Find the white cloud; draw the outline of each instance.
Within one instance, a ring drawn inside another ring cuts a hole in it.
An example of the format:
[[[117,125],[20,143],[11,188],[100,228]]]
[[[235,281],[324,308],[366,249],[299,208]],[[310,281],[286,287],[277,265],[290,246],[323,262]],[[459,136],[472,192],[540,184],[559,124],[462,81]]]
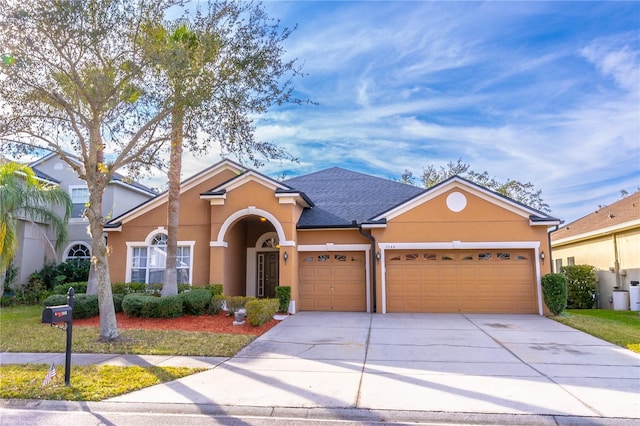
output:
[[[636,91],[640,89],[640,59],[639,38],[637,32],[629,33],[600,38],[595,40],[580,51],[581,55],[594,65],[599,72],[615,81],[622,88],[631,91]]]

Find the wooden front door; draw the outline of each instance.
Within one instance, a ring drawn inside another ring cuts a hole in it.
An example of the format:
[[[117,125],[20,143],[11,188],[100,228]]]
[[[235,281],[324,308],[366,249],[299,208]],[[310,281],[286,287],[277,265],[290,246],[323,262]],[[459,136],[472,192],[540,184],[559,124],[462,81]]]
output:
[[[275,288],[278,284],[279,280],[279,252],[275,251],[269,252],[261,252],[257,253],[257,288],[256,295],[260,298],[275,298]]]

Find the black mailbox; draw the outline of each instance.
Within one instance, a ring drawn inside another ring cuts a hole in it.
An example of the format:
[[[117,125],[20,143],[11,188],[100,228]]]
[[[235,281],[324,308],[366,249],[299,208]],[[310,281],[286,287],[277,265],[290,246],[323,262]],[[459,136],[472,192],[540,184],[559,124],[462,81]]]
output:
[[[61,305],[57,306],[53,306],[44,308],[42,315],[42,323],[49,324],[53,324],[65,322],[70,322],[72,318],[72,308],[68,305]]]

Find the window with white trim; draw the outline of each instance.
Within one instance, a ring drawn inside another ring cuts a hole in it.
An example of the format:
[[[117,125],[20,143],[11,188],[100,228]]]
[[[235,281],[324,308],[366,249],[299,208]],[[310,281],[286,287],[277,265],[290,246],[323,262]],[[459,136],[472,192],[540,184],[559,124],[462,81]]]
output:
[[[151,284],[164,282],[164,274],[166,267],[166,257],[167,235],[163,233],[157,233],[151,240],[149,246],[144,246],[132,247],[132,252],[130,268],[131,272],[131,282],[137,282]],[[191,246],[178,246],[177,251],[177,280],[179,284],[190,284]]]
[[[65,255],[65,260],[72,259],[91,259],[91,254],[90,247],[87,245],[82,243],[78,243],[71,246],[67,251]]]
[[[79,219],[83,217],[83,213],[86,208],[87,203],[89,203],[89,192],[88,187],[84,186],[70,186],[69,190],[73,205],[73,208],[71,218],[74,219]]]

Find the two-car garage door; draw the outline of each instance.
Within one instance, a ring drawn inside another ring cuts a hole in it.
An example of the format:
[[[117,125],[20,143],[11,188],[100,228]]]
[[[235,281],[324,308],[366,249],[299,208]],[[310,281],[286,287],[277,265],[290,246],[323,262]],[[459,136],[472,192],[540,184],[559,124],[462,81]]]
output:
[[[386,296],[388,312],[453,312],[476,313],[537,313],[537,294],[535,282],[533,250],[523,250],[503,249],[496,250],[389,250],[386,255]]]
[[[350,252],[301,252],[299,267],[300,293],[299,310],[304,311],[366,311],[366,287],[365,252]]]
[[[538,303],[533,250],[521,249],[460,250],[387,250],[385,257],[385,291],[387,312],[447,312],[480,313],[538,313]],[[301,252],[299,259],[300,296],[298,308],[302,311],[366,311],[366,289],[365,252]]]

